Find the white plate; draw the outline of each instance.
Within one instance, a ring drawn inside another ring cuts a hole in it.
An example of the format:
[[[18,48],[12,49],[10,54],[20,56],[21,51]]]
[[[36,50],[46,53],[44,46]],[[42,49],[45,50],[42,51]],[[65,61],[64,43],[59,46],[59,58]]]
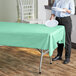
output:
[[[52,7],[52,10],[57,11],[65,12],[65,9],[60,8],[56,7]]]
[[[45,23],[46,26],[50,27],[54,27],[58,25],[58,21],[56,20],[47,20]]]

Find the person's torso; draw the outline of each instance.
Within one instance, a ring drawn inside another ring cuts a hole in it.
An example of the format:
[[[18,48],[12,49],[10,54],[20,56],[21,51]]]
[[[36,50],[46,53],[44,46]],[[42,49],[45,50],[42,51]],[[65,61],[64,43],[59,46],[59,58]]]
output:
[[[55,0],[56,4],[56,7],[60,8],[64,9],[62,8],[67,8],[69,11],[70,1],[71,0]],[[71,15],[68,13],[60,12],[56,11],[55,15],[56,13],[56,16],[61,17],[66,17]]]

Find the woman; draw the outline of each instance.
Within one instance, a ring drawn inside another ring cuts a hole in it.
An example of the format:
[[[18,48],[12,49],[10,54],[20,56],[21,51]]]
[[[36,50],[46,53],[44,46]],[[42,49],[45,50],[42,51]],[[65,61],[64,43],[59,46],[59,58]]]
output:
[[[63,63],[66,64],[70,62],[71,50],[71,38],[72,24],[71,17],[70,16],[75,13],[75,9],[74,0],[55,0],[53,6],[54,7],[56,7],[61,8],[65,10],[64,12],[58,11],[56,11],[52,10],[52,12],[50,20],[54,18],[56,15],[56,19],[59,23],[59,25],[61,25],[65,27],[65,34],[66,32],[65,41],[65,59]],[[57,56],[51,60],[55,61],[58,60],[62,60],[62,56],[63,48],[64,45],[62,44],[58,44],[57,52]]]

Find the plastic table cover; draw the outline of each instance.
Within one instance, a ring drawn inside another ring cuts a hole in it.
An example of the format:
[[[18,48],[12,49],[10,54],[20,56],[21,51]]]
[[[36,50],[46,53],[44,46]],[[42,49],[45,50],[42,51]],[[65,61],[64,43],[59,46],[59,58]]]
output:
[[[49,56],[52,56],[53,52],[57,47],[57,43],[63,43],[65,46],[65,30],[64,26],[49,27],[48,27],[43,24],[33,24],[19,23],[2,22],[0,22],[0,45],[11,46],[22,47],[33,48],[45,50],[49,50]]]

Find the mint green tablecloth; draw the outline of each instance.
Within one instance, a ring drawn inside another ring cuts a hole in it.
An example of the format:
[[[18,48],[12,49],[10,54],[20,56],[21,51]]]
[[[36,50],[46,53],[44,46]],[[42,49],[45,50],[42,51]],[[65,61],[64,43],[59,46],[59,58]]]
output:
[[[21,47],[34,48],[46,50],[48,49],[49,51],[49,55],[50,57],[53,53],[53,52],[57,47],[57,42],[64,43],[65,46],[65,31],[64,26],[49,27],[44,26],[46,25],[40,24],[32,24],[18,23],[1,22],[0,23],[0,45],[13,46]]]

